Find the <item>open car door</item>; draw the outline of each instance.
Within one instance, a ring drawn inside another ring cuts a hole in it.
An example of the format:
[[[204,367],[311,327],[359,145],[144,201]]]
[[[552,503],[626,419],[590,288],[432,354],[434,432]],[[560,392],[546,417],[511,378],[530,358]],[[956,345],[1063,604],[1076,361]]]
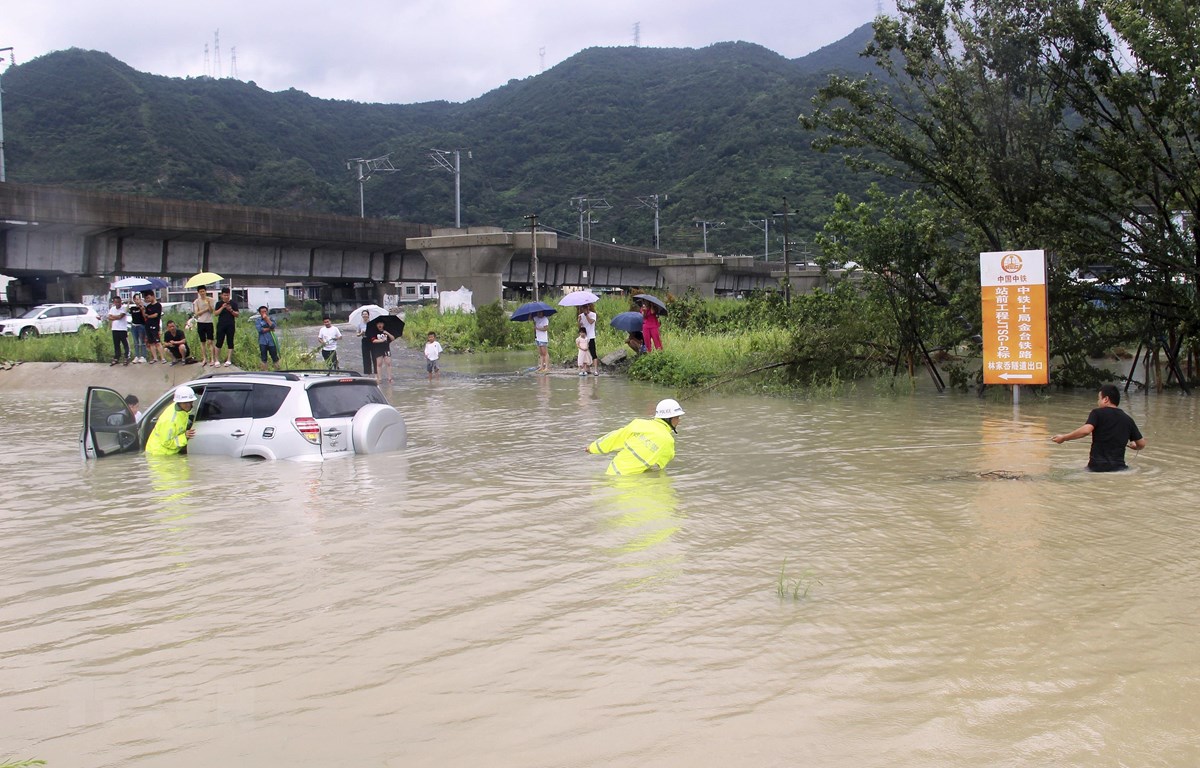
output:
[[[99,458],[120,453],[141,452],[142,446],[135,417],[119,393],[109,388],[92,386],[87,389],[85,403],[84,423],[80,439],[81,456],[88,459]]]

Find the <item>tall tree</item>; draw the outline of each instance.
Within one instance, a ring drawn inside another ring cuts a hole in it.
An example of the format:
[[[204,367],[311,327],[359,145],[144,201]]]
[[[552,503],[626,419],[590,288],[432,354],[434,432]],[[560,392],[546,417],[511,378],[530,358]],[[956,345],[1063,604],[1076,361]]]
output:
[[[964,222],[966,245],[988,250],[1040,247],[1052,253],[1051,289],[1059,307],[1050,324],[1057,351],[1069,355],[1094,347],[1100,312],[1110,321],[1117,308],[1098,302],[1095,286],[1081,279],[1095,272],[1122,286],[1120,296],[1145,335],[1155,334],[1157,325],[1195,315],[1196,236],[1197,151],[1198,13],[1183,0],[976,0],[900,0],[898,18],[877,18],[875,40],[864,53],[876,62],[878,75],[857,79],[832,77],[802,123],[827,131],[820,146],[850,148],[852,161],[911,181]],[[1189,300],[1181,300],[1180,280],[1189,281]],[[1111,333],[1129,333],[1129,327],[1109,323]]]

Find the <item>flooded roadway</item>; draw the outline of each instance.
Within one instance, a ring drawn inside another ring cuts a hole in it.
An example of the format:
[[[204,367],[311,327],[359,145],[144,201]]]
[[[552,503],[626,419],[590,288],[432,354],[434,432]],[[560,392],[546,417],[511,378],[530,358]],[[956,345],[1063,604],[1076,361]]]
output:
[[[391,397],[408,421],[410,448],[400,455],[356,457],[319,466],[191,457],[160,473],[139,456],[82,464],[76,457],[79,394],[71,389],[0,390],[0,542],[0,759],[38,757],[60,766],[570,766],[1180,766],[1200,764],[1200,657],[1196,405],[1193,397],[1133,395],[1125,403],[1150,442],[1126,474],[1086,474],[1087,440],[1056,447],[1047,438],[1083,423],[1094,393],[1062,394],[1013,406],[962,395],[787,401],[711,394],[685,402],[676,458],[666,475],[612,480],[583,446],[672,393],[619,379],[514,375],[528,360],[449,357],[443,379],[428,385],[416,361],[404,368]]]

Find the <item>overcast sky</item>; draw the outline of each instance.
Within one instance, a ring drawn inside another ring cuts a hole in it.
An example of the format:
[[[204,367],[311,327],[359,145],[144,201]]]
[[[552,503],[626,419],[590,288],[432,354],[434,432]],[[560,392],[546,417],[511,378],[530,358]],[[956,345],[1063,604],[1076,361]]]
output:
[[[0,48],[12,46],[17,64],[70,46],[105,51],[140,71],[178,77],[217,75],[218,30],[220,74],[253,81],[270,92],[294,88],[319,97],[369,102],[406,103],[435,100],[467,101],[506,83],[550,68],[585,48],[634,45],[646,47],[697,48],[718,42],[740,40],[756,43],[787,57],[795,59],[843,37],[875,16],[881,0],[658,0],[598,0],[572,3],[535,0],[328,0],[319,3],[272,0],[209,0],[181,3],[170,0],[4,0],[0,18]],[[892,10],[891,0],[883,0],[883,9]]]

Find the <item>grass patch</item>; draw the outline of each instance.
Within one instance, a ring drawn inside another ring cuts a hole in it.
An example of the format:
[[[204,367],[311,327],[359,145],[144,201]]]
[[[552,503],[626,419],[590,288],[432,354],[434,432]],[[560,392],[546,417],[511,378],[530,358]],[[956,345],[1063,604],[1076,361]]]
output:
[[[0,337],[0,360],[31,362],[66,362],[109,363],[114,355],[110,330],[103,329],[71,334],[57,334],[26,338]],[[320,367],[320,360],[314,365],[310,351],[316,347],[316,340],[294,338],[285,333],[277,333],[280,356],[280,366],[284,368],[305,368]],[[257,370],[260,366],[257,333],[252,329],[239,325],[235,337],[233,363],[244,370]],[[187,336],[193,357],[199,360],[198,339],[194,332],[188,332]],[[224,350],[219,350],[219,359],[224,360]],[[130,338],[130,349],[132,354],[133,342]]]
[[[777,593],[780,599],[789,599],[793,601],[800,601],[807,597],[814,583],[821,584],[821,582],[812,575],[810,571],[804,571],[795,577],[790,577],[786,571],[787,558],[785,558],[781,567],[777,583]]]

